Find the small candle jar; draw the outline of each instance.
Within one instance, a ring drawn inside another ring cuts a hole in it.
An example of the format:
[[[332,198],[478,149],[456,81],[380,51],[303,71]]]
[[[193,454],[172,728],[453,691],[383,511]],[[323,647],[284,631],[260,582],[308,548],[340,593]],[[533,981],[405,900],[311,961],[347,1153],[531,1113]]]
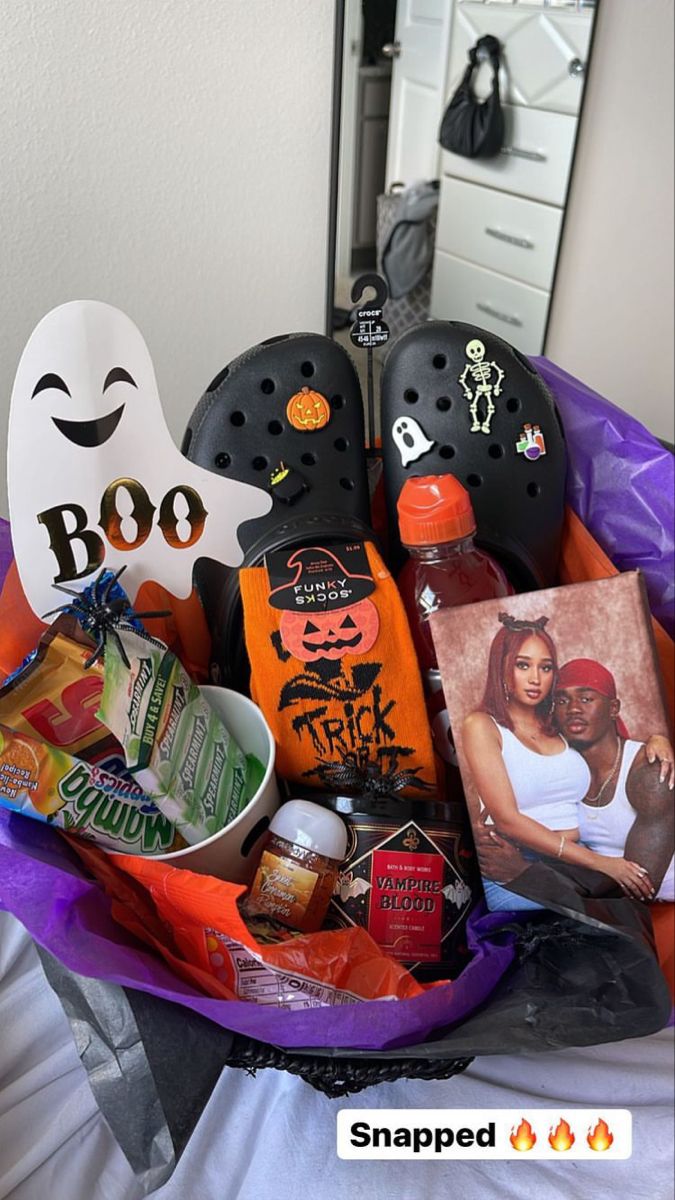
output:
[[[257,871],[245,906],[250,914],[264,914],[300,932],[315,932],[321,927],[333,890],[339,866],[345,855],[347,843],[347,828],[339,816],[307,800],[291,800],[281,806],[271,821]]]

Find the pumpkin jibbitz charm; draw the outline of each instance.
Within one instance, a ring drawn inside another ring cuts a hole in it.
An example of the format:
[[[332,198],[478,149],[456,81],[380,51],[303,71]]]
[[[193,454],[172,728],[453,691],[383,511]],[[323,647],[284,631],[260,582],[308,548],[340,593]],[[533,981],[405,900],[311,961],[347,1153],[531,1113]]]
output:
[[[331,410],[328,400],[320,393],[304,386],[301,390],[292,396],[288,402],[286,410],[286,416],[289,423],[296,430],[303,432],[315,432],[323,428],[329,423],[331,416]]]
[[[363,655],[368,653],[375,644],[379,631],[379,614],[377,608],[369,598],[365,598],[347,607],[332,611],[291,612],[283,610],[280,621],[280,633],[282,644],[294,658],[306,663],[314,662],[320,659],[336,661],[348,655]]]

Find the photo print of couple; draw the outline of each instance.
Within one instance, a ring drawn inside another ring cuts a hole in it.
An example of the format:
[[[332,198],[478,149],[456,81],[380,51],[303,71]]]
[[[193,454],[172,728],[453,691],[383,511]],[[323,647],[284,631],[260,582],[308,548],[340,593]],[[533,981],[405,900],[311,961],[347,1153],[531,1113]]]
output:
[[[549,907],[569,910],[569,897],[627,897],[649,901],[674,900],[675,769],[643,584],[638,571],[615,577],[442,611],[430,619],[455,747],[464,783],[488,909],[523,912]]]

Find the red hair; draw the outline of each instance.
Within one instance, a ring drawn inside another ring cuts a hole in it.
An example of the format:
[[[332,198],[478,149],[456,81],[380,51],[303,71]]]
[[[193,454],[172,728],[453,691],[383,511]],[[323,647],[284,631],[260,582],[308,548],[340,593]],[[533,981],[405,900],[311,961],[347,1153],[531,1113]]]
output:
[[[548,695],[536,706],[535,711],[544,730],[549,733],[553,732],[552,725],[552,700],[556,685],[558,668],[556,647],[550,635],[542,628],[528,627],[516,630],[503,626],[495,636],[490,647],[486,685],[479,710],[488,713],[498,723],[512,731],[514,727],[509,712],[505,690],[513,687],[513,674],[518,653],[524,642],[531,637],[539,638],[547,647],[553,664],[552,682]]]

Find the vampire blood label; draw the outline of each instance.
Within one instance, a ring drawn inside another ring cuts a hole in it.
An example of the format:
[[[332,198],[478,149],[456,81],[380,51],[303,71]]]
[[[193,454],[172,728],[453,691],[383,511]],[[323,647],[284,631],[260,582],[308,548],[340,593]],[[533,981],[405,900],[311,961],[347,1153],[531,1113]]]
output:
[[[467,871],[469,854],[464,850],[460,830],[440,824],[422,826],[412,819],[401,825],[396,821],[342,813],[348,824],[351,836],[348,855],[339,873],[331,903],[332,917],[338,925],[357,924],[365,926],[375,941],[389,954],[409,966],[437,963],[447,965],[449,973],[464,958],[463,929],[472,898]]]

